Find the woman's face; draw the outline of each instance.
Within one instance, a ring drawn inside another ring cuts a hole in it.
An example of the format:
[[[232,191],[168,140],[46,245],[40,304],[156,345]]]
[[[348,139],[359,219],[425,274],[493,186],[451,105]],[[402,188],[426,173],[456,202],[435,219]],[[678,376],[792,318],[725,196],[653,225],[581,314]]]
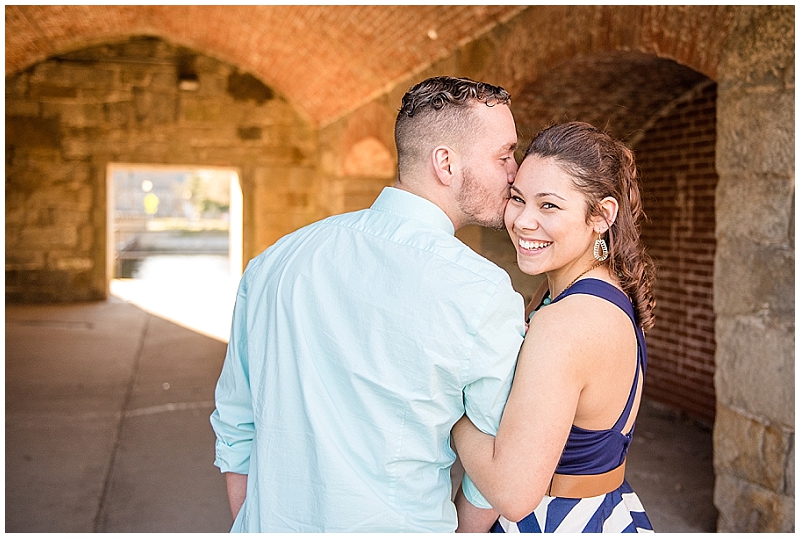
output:
[[[519,269],[530,275],[554,272],[568,273],[585,270],[594,261],[592,250],[596,235],[592,224],[587,223],[587,201],[585,195],[576,189],[572,179],[553,159],[528,156],[521,165],[511,188],[511,196],[505,210],[505,224],[516,250]]]

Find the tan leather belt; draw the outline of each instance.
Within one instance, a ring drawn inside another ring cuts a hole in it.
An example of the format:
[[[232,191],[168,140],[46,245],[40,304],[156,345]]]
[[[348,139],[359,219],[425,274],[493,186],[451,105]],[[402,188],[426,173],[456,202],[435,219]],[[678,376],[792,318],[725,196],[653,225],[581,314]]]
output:
[[[615,490],[623,483],[625,476],[625,468],[626,464],[624,460],[621,465],[614,469],[605,473],[594,475],[572,475],[554,474],[550,484],[545,494],[553,497],[576,498],[586,498],[598,496]]]

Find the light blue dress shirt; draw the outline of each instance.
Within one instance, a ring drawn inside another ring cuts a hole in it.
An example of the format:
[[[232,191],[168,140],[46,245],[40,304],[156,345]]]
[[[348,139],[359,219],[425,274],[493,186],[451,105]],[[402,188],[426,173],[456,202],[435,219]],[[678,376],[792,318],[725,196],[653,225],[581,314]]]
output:
[[[466,412],[479,429],[495,434],[507,398],[524,332],[524,305],[505,272],[455,239],[452,222],[435,204],[405,191],[387,186],[370,209],[327,218],[288,235],[250,262],[239,286],[228,350],[216,391],[216,408],[210,419],[217,436],[215,464],[221,471],[248,474],[246,500],[231,530],[257,532],[452,532],[457,524],[449,471],[456,457],[450,446],[450,428]]]

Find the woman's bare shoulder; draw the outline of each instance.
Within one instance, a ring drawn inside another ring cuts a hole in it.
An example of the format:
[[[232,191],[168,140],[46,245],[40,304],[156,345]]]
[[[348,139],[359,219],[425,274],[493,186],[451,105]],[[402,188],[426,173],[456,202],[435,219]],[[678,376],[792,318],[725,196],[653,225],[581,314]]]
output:
[[[539,309],[532,318],[532,327],[534,321],[538,324],[542,323],[546,324],[572,322],[578,325],[595,321],[602,324],[610,313],[618,313],[624,318],[628,318],[621,309],[608,300],[593,295],[577,293],[563,298]],[[584,323],[575,323],[579,320]]]

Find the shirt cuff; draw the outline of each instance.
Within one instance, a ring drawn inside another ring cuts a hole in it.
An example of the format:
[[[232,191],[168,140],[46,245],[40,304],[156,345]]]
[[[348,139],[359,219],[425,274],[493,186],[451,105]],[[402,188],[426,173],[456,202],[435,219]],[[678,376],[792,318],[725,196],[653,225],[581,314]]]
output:
[[[217,440],[216,445],[214,465],[219,468],[222,473],[230,472],[245,475],[249,473],[250,455],[249,443],[247,450],[237,450],[221,441]]]
[[[491,509],[493,508],[479,491],[472,481],[469,476],[465,473],[462,480],[462,488],[465,498],[473,505],[479,508],[486,509]]]

